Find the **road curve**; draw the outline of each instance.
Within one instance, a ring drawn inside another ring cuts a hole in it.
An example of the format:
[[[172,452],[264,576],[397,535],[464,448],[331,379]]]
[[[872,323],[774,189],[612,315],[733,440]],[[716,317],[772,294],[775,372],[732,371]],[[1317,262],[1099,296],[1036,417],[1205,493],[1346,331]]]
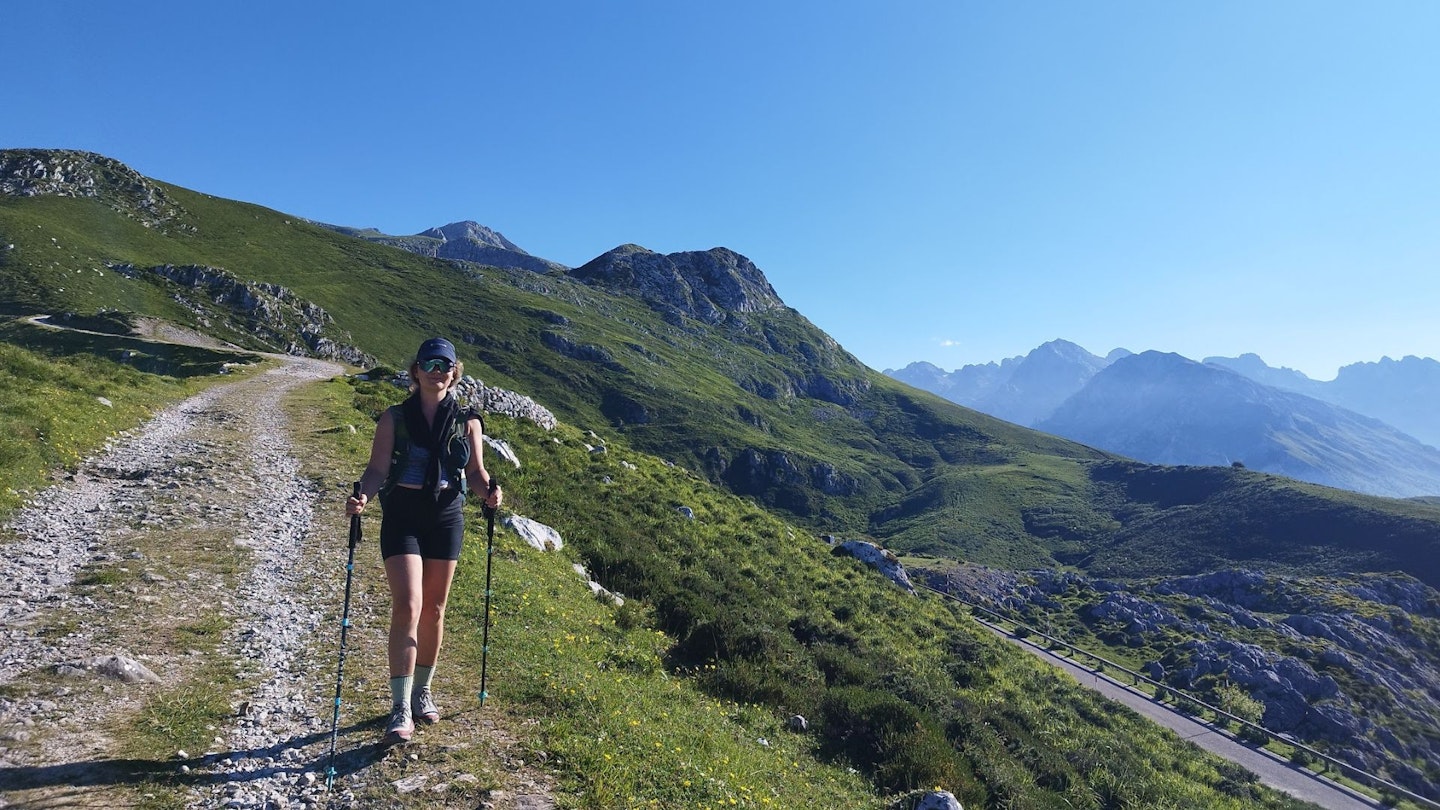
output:
[[[1385,806],[1345,787],[1292,764],[1268,752],[1245,745],[1194,718],[1173,710],[1144,693],[1106,675],[1083,667],[1066,658],[1025,640],[1016,638],[999,628],[976,618],[980,623],[1002,638],[1026,650],[1040,659],[1067,672],[1080,684],[1130,708],[1150,720],[1170,729],[1183,738],[1208,751],[1240,765],[1255,774],[1264,785],[1330,810],[1374,810]]]

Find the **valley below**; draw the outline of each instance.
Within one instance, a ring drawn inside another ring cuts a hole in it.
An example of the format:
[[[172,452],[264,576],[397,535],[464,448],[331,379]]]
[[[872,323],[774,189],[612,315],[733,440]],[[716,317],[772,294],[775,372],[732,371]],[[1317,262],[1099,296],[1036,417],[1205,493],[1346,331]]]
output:
[[[1440,731],[1433,720],[1440,715],[1440,593],[1404,574],[1301,578],[1247,570],[1226,570],[1202,575],[1123,582],[1052,570],[1012,572],[971,565],[946,565],[922,559],[922,578],[932,587],[954,594],[1048,637],[1058,639],[1144,674],[1148,679],[1258,725],[1281,738],[1302,743],[1355,768],[1432,799],[1440,798]]]

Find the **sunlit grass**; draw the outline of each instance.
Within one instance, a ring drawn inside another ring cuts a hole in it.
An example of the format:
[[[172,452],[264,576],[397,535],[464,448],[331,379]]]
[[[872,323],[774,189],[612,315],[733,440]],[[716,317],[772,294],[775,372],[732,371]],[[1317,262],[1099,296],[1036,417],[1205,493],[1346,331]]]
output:
[[[697,690],[697,680],[667,671],[663,658],[675,639],[644,626],[623,630],[617,622],[618,609],[596,599],[572,569],[569,555],[538,553],[507,533],[497,536],[499,568],[494,578],[488,691],[492,699],[541,715],[539,744],[559,759],[569,791],[585,798],[584,807],[799,807],[820,794],[839,807],[881,807],[868,783],[841,765],[816,760],[813,739],[790,732],[772,709],[717,699]],[[452,636],[472,675],[479,659],[484,607],[475,596],[483,591],[483,545],[476,537],[462,564],[455,591],[472,595],[453,610]]]
[[[0,319],[0,420],[6,428],[0,431],[0,519],[21,505],[27,497],[49,483],[56,472],[71,469],[119,432],[137,426],[158,409],[215,383],[216,377],[183,378],[143,372],[95,351],[93,346],[80,347],[53,340],[39,328]]]

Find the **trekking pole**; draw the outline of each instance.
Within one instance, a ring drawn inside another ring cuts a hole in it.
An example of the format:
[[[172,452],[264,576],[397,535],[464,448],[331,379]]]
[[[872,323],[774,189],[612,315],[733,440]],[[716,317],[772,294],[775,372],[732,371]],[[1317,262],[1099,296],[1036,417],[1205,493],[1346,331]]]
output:
[[[342,616],[339,657],[335,691],[329,759],[326,775],[326,792],[331,790],[336,774],[334,765],[338,732],[338,725],[341,702],[341,690],[343,671],[347,650],[346,642],[350,623],[348,616],[349,612],[355,551],[362,538],[361,520],[358,513],[350,516],[350,523],[346,569],[345,591]],[[357,480],[353,486],[353,497],[359,499],[362,484]]]
[[[478,697],[482,708],[488,696],[487,688],[488,638],[490,626],[490,609],[492,592],[491,585],[491,577],[493,554],[493,535],[496,510],[488,505],[488,492],[487,501],[482,508],[487,524],[487,540],[486,559],[484,625],[482,637],[482,663],[480,691]],[[494,493],[498,486],[498,480],[492,475],[490,479],[489,493]]]

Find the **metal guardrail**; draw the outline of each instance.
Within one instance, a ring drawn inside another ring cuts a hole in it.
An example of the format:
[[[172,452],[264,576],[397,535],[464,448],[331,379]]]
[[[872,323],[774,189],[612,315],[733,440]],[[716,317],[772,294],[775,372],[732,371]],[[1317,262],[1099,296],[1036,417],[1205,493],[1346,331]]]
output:
[[[1052,645],[1063,647],[1074,654],[1093,660],[1102,671],[1113,670],[1129,675],[1138,684],[1142,682],[1156,689],[1155,699],[1162,700],[1165,695],[1171,695],[1178,703],[1187,702],[1237,724],[1242,728],[1261,735],[1269,740],[1289,746],[1333,768],[1341,774],[1376,790],[1407,799],[1432,810],[1440,810],[1440,803],[1415,793],[1380,777],[1357,768],[1309,746],[1271,731],[1262,726],[1235,715],[1140,673],[1029,626],[1014,618],[995,611],[957,595],[923,584],[925,589],[943,597],[963,604],[973,610],[990,616],[999,621],[1025,630],[1028,634],[1042,638]]]

